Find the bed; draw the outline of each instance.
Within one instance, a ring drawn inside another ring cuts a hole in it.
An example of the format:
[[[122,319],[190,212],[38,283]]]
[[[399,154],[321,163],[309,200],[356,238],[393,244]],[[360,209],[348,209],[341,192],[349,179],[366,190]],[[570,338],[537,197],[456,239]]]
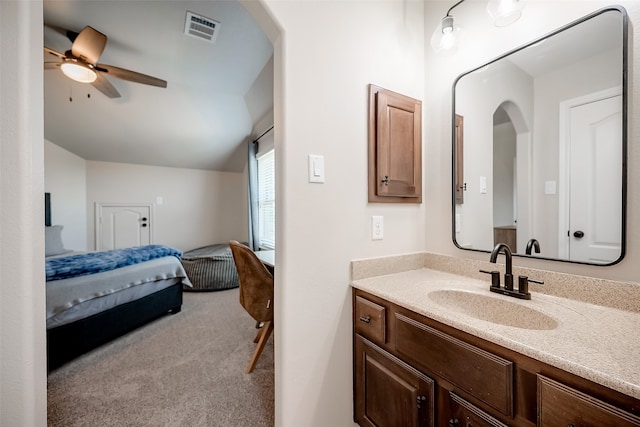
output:
[[[179,259],[181,252],[163,245],[154,245],[113,251],[95,252],[82,254],[66,251],[59,237],[62,226],[47,226],[45,239],[47,280],[46,284],[47,364],[50,371],[79,356],[168,313],[175,314],[181,311],[183,286],[190,286],[190,281]],[[87,262],[83,264],[79,261],[84,258]],[[125,259],[122,263],[113,259]]]
[[[215,244],[202,247],[185,252],[181,258],[181,262],[193,286],[191,287],[184,287],[184,291],[216,291],[234,288],[239,286],[239,281],[231,250],[228,243],[222,244]]]

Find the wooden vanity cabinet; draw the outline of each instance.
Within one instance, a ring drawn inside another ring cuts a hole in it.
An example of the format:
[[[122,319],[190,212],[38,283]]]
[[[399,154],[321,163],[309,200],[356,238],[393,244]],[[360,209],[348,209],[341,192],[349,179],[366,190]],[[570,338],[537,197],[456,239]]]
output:
[[[418,426],[453,427],[501,427],[506,426],[571,427],[640,426],[640,401],[636,399],[466,333],[418,314],[360,290],[353,289],[354,353],[354,420],[361,426],[392,427]]]

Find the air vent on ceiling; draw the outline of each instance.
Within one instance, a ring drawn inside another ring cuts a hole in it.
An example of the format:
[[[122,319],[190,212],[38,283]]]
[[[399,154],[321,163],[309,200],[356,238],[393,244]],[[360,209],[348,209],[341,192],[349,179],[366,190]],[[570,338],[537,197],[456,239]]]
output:
[[[194,13],[187,10],[184,34],[212,43],[214,43],[220,30],[220,22],[214,20]]]

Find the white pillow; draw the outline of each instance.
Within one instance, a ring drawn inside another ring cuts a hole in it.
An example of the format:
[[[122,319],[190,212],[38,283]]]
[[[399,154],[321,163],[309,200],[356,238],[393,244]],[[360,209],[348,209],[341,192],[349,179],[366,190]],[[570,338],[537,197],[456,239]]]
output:
[[[45,256],[50,256],[57,255],[69,252],[69,250],[64,248],[63,241],[62,243],[61,233],[64,227],[60,225],[55,225],[53,226],[45,226]]]

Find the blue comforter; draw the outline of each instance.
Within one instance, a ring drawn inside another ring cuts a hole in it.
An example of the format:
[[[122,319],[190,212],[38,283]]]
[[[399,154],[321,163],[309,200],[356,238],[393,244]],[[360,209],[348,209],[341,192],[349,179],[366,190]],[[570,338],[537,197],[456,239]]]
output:
[[[53,258],[46,260],[46,280],[51,281],[103,272],[167,256],[174,256],[179,259],[183,253],[176,249],[162,245],[149,245],[145,246],[74,255],[66,257]]]

